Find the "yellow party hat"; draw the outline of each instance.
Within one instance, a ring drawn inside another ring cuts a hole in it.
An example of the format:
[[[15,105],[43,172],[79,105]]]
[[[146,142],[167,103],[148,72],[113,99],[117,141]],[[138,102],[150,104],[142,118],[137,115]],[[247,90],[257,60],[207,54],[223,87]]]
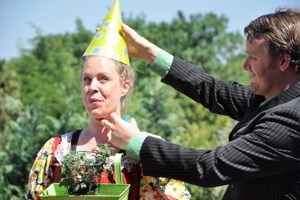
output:
[[[115,0],[114,4],[112,8],[109,12],[104,20],[98,29],[91,42],[87,48],[83,56],[102,56],[116,60],[128,65],[130,65],[127,48],[125,41],[121,35],[120,36],[120,31],[122,22],[121,11],[119,0]]]

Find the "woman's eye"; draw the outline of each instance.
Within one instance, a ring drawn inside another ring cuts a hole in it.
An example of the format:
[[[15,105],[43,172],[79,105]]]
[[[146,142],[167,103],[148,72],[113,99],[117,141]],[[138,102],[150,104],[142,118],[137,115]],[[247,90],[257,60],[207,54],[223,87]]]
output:
[[[90,82],[92,80],[88,77],[83,77],[83,81],[86,82]]]
[[[105,76],[101,76],[103,77],[100,77],[99,81],[102,82],[106,82],[110,80],[109,77]]]

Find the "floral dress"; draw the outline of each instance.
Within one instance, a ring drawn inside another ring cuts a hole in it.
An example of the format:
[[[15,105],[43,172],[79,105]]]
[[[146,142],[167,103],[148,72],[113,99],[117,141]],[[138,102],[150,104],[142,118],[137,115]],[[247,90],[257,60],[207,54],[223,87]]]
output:
[[[82,130],[77,130],[79,131],[64,134],[60,136],[54,137],[48,140],[38,153],[29,175],[28,184],[28,191],[26,195],[26,199],[40,200],[40,195],[51,183],[60,182],[60,178],[62,166],[62,157],[74,147],[77,143],[78,138]],[[121,163],[123,182],[130,185],[129,198],[131,200],[190,200],[190,194],[183,182],[172,179],[157,177],[143,176],[142,171],[141,163],[138,161],[126,156],[124,156]],[[100,183],[115,183],[115,181],[112,174],[103,174]],[[113,158],[111,157],[111,163],[107,168],[112,168]]]

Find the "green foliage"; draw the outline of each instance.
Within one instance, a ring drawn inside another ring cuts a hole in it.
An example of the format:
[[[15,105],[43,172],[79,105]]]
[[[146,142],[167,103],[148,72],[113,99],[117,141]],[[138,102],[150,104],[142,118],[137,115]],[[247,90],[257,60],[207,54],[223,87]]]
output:
[[[108,164],[109,160],[108,158],[112,153],[114,149],[109,146],[109,144],[99,144],[92,152],[80,151],[71,151],[63,157],[63,166],[62,179],[59,185],[68,188],[69,194],[91,194],[99,185],[99,179],[101,179],[101,174],[104,170],[104,166]]]
[[[8,187],[0,187],[0,194],[3,195],[1,199],[9,199],[20,196],[19,197],[24,195],[24,184],[27,180],[27,176],[29,168],[33,162],[33,158],[36,153],[28,154],[28,152],[36,151],[37,147],[35,142],[39,137],[32,137],[34,133],[39,130],[38,125],[39,123],[42,124],[42,122],[38,121],[38,113],[35,109],[26,108],[15,121],[10,121],[9,127],[10,126],[9,130],[7,129],[1,133],[2,139],[0,143],[0,156],[2,157],[0,160],[0,167],[4,177],[1,181],[1,185],[4,185]]]
[[[36,36],[32,39],[32,49],[22,51],[21,57],[7,62],[0,61],[0,173],[0,185],[6,187],[0,187],[0,199],[22,199],[25,190],[28,174],[36,154],[45,141],[55,135],[80,129],[86,126],[88,118],[82,104],[79,78],[81,69],[80,58],[91,40],[94,30],[87,31],[79,19],[75,21],[77,28],[75,32],[55,35],[42,35],[37,32]],[[128,114],[137,119],[140,129],[157,134],[172,142],[195,148],[213,148],[226,142],[230,130],[235,122],[223,116],[214,115],[197,103],[180,94],[170,87],[161,83],[160,78],[148,69],[145,61],[131,59],[131,64],[135,69],[138,77],[134,93],[129,103]],[[174,55],[202,67],[208,72],[221,79],[230,80],[235,80],[242,83],[247,83],[247,74],[242,71],[243,54],[243,37],[238,33],[231,33],[226,30],[228,19],[224,16],[218,16],[212,13],[204,15],[199,14],[186,17],[181,11],[170,23],[162,22],[158,23],[146,22],[144,17],[127,18],[123,20],[145,37]],[[206,189],[188,185],[192,195],[193,199],[220,199],[224,190],[223,187],[211,189]]]
[[[0,111],[0,132],[4,131],[9,129],[9,125],[10,121],[14,121],[18,116],[21,111],[21,106],[22,108],[21,102],[19,99],[20,94],[19,90],[20,86],[19,82],[16,81],[16,73],[12,70],[9,69],[5,61],[0,61],[0,106],[1,104]],[[0,134],[0,139],[2,142],[2,137]]]

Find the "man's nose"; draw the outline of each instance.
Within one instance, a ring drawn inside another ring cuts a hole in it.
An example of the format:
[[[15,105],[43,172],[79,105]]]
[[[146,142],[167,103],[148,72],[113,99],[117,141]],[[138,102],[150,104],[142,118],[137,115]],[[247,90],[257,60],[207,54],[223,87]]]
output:
[[[248,59],[246,59],[243,64],[243,68],[246,70],[249,70],[250,68],[250,66],[247,60]]]

